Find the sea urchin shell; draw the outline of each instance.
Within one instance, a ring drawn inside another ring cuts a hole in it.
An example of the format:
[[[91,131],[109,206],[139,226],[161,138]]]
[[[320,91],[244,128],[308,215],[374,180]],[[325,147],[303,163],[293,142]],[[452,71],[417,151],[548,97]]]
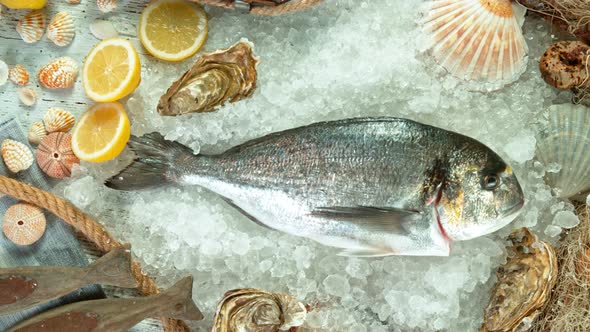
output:
[[[44,138],[48,136],[48,134],[42,122],[34,122],[29,129],[28,134],[28,139],[30,143],[35,144],[40,144],[40,143]]]
[[[73,165],[79,163],[79,159],[74,154],[71,147],[71,135],[63,132],[50,133],[45,139],[44,137],[37,149],[36,161],[39,166],[48,176],[56,178],[70,177]]]
[[[65,88],[69,88],[73,87],[78,73],[78,67],[76,63],[72,58],[66,57],[61,57],[52,61],[40,69],[37,75],[40,83],[44,86],[51,89]]]
[[[31,12],[23,17],[17,24],[16,29],[19,34],[23,40],[27,43],[33,43],[39,41],[42,37],[45,30],[45,18],[44,14],[40,11],[36,10]]]
[[[64,11],[56,14],[51,20],[47,29],[47,37],[55,44],[59,46],[65,46],[69,44],[73,39],[75,35],[74,21],[72,17],[68,12]]]
[[[44,233],[46,228],[46,220],[42,210],[36,206],[26,203],[18,203],[8,208],[4,215],[3,220],[2,228],[5,235],[9,240],[18,245],[31,245],[40,239]]]
[[[22,86],[26,85],[29,81],[29,73],[22,65],[18,64],[9,70],[9,77],[12,82],[18,85],[22,85]]]
[[[44,116],[43,121],[45,128],[48,133],[59,132],[66,132],[70,130],[73,126],[75,121],[74,116],[69,112],[59,108],[52,107],[46,112]]]
[[[11,172],[16,173],[20,171],[28,169],[32,164],[33,160],[33,156],[31,150],[25,144],[9,139],[5,139],[2,143],[1,147],[1,151],[2,157],[6,166]]]

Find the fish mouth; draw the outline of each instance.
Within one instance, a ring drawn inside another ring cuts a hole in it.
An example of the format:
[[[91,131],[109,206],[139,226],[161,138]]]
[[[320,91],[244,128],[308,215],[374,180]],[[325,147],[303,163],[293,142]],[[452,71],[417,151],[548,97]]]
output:
[[[525,201],[523,197],[519,202],[508,208],[502,213],[503,217],[506,217],[514,215],[519,213],[524,205]]]

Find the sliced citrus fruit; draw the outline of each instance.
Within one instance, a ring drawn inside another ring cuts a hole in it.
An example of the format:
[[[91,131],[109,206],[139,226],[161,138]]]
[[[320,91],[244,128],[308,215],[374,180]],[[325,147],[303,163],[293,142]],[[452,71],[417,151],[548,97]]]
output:
[[[79,159],[91,162],[100,162],[113,159],[121,153],[130,137],[130,124],[124,108],[119,102],[113,102],[109,103],[99,103],[89,108],[79,119],[72,133],[72,148],[74,153]]]
[[[40,9],[44,7],[47,1],[48,0],[0,0],[0,4],[4,5],[9,8],[14,9]]]
[[[195,54],[202,46],[207,38],[208,26],[207,16],[204,10],[197,4],[181,0],[158,0],[147,6],[142,12],[139,25],[139,36],[143,45],[150,54],[162,60],[171,61],[181,61]]]
[[[138,54],[132,44],[127,40],[120,38],[113,38],[104,40],[97,44],[89,53],[84,63],[82,80],[86,94],[92,99],[99,102],[109,102],[118,100],[132,93],[138,87],[140,80],[140,62]]]

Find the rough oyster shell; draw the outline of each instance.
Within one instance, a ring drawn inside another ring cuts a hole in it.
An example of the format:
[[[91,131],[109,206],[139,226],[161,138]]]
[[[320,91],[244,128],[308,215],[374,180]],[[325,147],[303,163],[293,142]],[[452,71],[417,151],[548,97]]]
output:
[[[29,13],[22,18],[17,24],[16,29],[19,34],[23,40],[27,43],[33,43],[39,41],[42,37],[44,33],[45,29],[45,23],[46,23],[44,14],[40,11],[36,10]]]
[[[535,318],[539,315],[549,298],[556,281],[558,269],[556,256],[551,246],[545,242],[541,241],[525,227],[512,232],[509,238],[513,244],[509,251],[508,261],[496,271],[498,281],[491,293],[491,299],[485,311],[484,323],[480,332],[500,331],[504,332],[513,331],[526,331]]]
[[[280,294],[270,293],[260,290],[248,288],[237,289],[226,292],[223,298],[218,305],[214,320],[213,332],[253,331],[266,332],[285,331],[303,324],[305,320],[307,312],[305,306],[292,296],[287,294]]]
[[[160,115],[176,115],[194,112],[211,112],[228,101],[232,103],[251,96],[256,86],[256,80],[257,76],[256,67],[259,61],[252,53],[252,44],[243,39],[229,48],[211,53],[201,55],[194,64],[178,81],[174,82],[164,95],[160,99],[157,109]]]
[[[75,61],[69,57],[61,57],[52,61],[48,64],[41,68],[37,75],[39,82],[44,86],[51,89],[66,88],[70,88],[74,86],[78,71],[78,67]]]
[[[47,37],[55,44],[59,46],[67,46],[73,39],[75,35],[75,30],[74,21],[71,15],[68,12],[64,11],[56,14],[51,20],[48,26],[47,31]]]
[[[6,166],[11,172],[16,173],[20,171],[28,169],[32,164],[34,160],[33,155],[29,147],[22,143],[9,139],[5,139],[2,143],[1,148],[1,152],[3,160]]]

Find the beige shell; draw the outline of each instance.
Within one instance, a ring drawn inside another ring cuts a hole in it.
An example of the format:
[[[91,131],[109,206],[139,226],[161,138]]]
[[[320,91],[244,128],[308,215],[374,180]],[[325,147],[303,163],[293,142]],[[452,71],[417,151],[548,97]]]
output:
[[[213,332],[254,331],[268,332],[285,331],[293,327],[297,327],[302,325],[306,318],[307,311],[304,305],[291,295],[271,293],[260,290],[248,288],[237,289],[226,292],[223,298],[218,305],[214,320]]]
[[[548,300],[552,289],[555,285],[558,271],[556,256],[552,248],[548,243],[541,241],[525,227],[512,232],[510,239],[514,245],[509,250],[508,261],[497,270],[498,281],[491,293],[491,299],[485,311],[484,323],[480,332],[495,331],[524,331],[540,313]]]
[[[44,15],[40,10],[36,10],[29,13],[22,18],[17,24],[16,29],[19,34],[23,40],[27,43],[33,43],[39,41],[42,37],[45,30],[46,20]]]
[[[67,132],[73,127],[75,120],[74,116],[69,112],[59,108],[50,108],[44,115],[43,122],[45,129],[48,133],[59,132]]]
[[[80,0],[65,0],[67,3],[72,4],[78,4],[82,1]]]
[[[37,75],[39,81],[44,87],[52,89],[65,88],[69,88],[73,87],[78,73],[78,67],[75,61],[69,57],[61,57],[52,61],[40,69]]]
[[[18,85],[22,85],[23,86],[27,84],[28,84],[29,80],[30,77],[28,72],[22,65],[18,64],[17,64],[9,70],[9,77],[12,82]]]
[[[160,115],[176,115],[194,112],[208,112],[215,111],[216,107],[223,105],[226,101],[233,102],[250,97],[256,87],[256,80],[257,76],[256,67],[259,61],[252,53],[252,44],[243,39],[229,48],[211,53],[201,54],[194,64],[180,79],[173,83],[167,91],[160,99],[157,109]]]
[[[117,0],[97,0],[97,5],[100,11],[104,13],[107,13],[113,11],[117,6]]]
[[[20,100],[24,105],[28,106],[32,106],[36,103],[37,99],[37,93],[32,88],[26,87],[22,87],[17,89],[17,93]]]
[[[32,164],[34,160],[33,155],[29,147],[22,143],[10,139],[6,139],[2,142],[1,151],[2,157],[4,162],[6,166],[11,172],[16,173],[28,169]]]
[[[28,141],[33,144],[40,144],[40,143],[44,138],[48,136],[48,134],[42,122],[34,122],[29,129],[28,134]]]
[[[38,241],[44,234],[46,227],[46,220],[42,210],[38,207],[31,204],[21,202],[10,206],[6,211],[3,217],[2,229],[6,237],[14,243],[18,245],[30,245]]]
[[[75,35],[75,30],[74,21],[71,15],[68,12],[64,11],[56,14],[51,20],[48,26],[47,31],[47,37],[55,44],[59,46],[67,46],[73,39]]]

